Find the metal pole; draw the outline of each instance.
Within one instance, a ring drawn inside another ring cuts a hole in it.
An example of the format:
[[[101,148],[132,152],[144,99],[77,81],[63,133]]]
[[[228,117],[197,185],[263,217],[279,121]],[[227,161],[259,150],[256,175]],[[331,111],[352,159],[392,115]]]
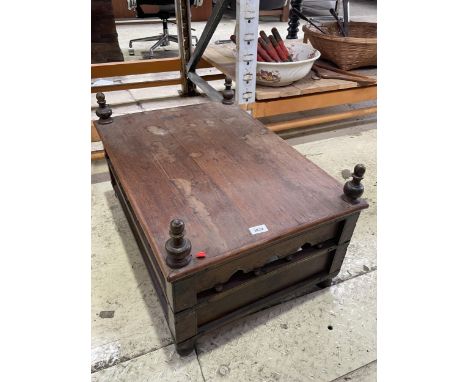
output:
[[[348,31],[349,13],[349,0],[343,0],[343,26],[346,37],[348,35]]]
[[[181,88],[182,86],[181,94],[185,96],[193,96],[197,94],[195,85],[188,77],[187,64],[190,59],[192,52],[191,43],[192,45],[191,28],[191,22],[190,5],[189,0],[176,0],[175,3],[179,49],[179,53],[181,65],[180,71],[181,79]]]
[[[236,85],[235,99],[237,104],[245,104],[255,102],[256,77],[256,66],[258,26],[259,12],[259,0],[236,0],[236,40],[237,44],[236,65],[236,77],[235,81]]]
[[[213,34],[217,27],[228,4],[228,0],[218,0],[207,22],[200,38],[194,51],[187,64],[187,71],[194,71],[206,48]]]

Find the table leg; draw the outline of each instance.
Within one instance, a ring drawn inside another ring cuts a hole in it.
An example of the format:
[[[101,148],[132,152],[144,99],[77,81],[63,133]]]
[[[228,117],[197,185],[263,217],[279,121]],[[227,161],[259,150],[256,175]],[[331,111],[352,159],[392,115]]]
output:
[[[190,355],[195,348],[195,344],[196,342],[195,338],[191,338],[181,343],[176,343],[176,350],[179,355],[183,357],[186,356]]]
[[[288,35],[285,37],[288,39],[296,39],[298,38],[297,33],[299,30],[299,18],[297,15],[290,12],[289,16],[288,27]],[[302,0],[291,0],[291,7],[294,8],[299,9],[297,10],[302,11]]]

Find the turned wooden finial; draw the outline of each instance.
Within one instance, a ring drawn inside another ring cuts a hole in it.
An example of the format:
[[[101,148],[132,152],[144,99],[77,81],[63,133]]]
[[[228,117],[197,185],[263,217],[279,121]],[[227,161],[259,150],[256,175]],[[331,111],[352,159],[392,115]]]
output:
[[[101,92],[98,92],[96,95],[97,102],[99,106],[97,110],[96,109],[96,114],[99,118],[98,123],[101,124],[108,124],[113,122],[113,119],[111,117],[112,113],[112,109],[107,104],[105,99],[105,95]]]
[[[232,79],[228,76],[226,76],[224,86],[225,84],[225,88],[222,92],[223,98],[222,103],[228,105],[230,105],[234,103],[234,90],[232,90]]]
[[[352,175],[352,180],[346,182],[343,188],[344,195],[343,199],[350,203],[355,204],[359,203],[359,199],[362,195],[364,191],[364,187],[361,183],[363,177],[366,170],[365,166],[362,164],[358,164],[354,167],[354,171]]]
[[[170,228],[169,233],[171,238],[166,241],[165,247],[167,254],[166,261],[167,265],[173,268],[179,268],[183,267],[189,263],[191,259],[191,244],[190,240],[184,237],[185,233],[185,223],[180,219],[173,219],[170,223]]]

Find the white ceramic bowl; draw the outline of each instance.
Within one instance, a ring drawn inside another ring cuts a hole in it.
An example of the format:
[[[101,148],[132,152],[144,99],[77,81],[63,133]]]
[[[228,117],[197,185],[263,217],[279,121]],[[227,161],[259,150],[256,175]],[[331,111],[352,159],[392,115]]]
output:
[[[285,44],[292,56],[293,62],[272,63],[268,62],[257,62],[256,76],[257,84],[274,87],[291,85],[290,84],[303,78],[309,74],[315,61],[320,57],[320,52],[314,48],[310,43],[305,43],[287,40],[285,40]]]

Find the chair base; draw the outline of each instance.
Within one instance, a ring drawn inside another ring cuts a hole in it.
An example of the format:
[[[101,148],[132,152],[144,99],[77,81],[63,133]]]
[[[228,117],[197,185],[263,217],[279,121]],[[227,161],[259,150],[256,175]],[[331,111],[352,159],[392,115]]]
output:
[[[156,43],[150,47],[149,52],[149,56],[151,59],[154,55],[155,50],[159,47],[164,46],[169,46],[171,41],[177,43],[178,43],[178,36],[169,34],[169,32],[167,24],[167,20],[163,20],[163,33],[159,35],[155,36],[133,39],[129,41],[129,51],[128,51],[130,55],[134,55],[133,42],[137,42],[156,41]],[[195,40],[195,44],[198,43],[198,39],[195,35],[191,37]]]

